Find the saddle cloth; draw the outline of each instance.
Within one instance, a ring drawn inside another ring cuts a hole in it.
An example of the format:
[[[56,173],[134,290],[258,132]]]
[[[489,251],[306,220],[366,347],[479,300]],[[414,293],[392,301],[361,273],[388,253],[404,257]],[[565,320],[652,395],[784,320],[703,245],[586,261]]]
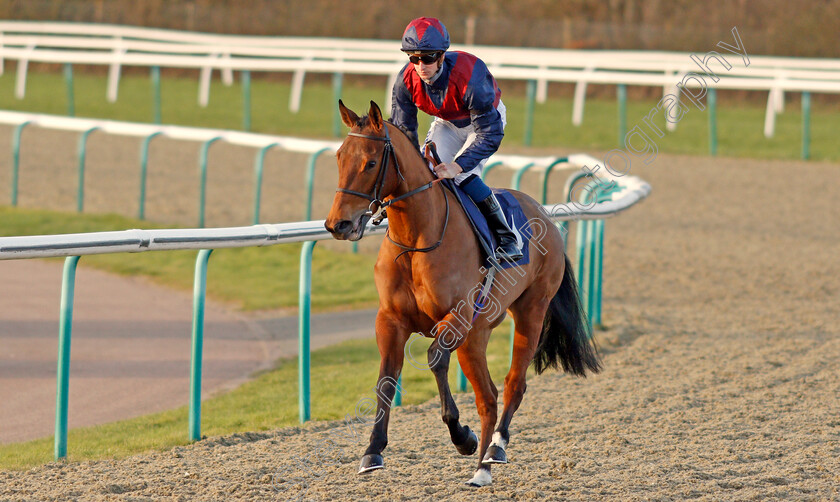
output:
[[[514,266],[529,264],[529,243],[532,236],[530,225],[518,201],[508,190],[492,188],[492,192],[494,193],[511,228],[517,236],[517,241],[523,254],[522,258],[515,263],[499,260],[503,269],[510,268]],[[485,267],[490,268],[490,262],[487,254],[488,250],[494,250],[498,246],[495,237],[482,213],[469,196],[453,183],[448,183],[449,188],[455,187],[454,191],[472,224],[474,230],[479,240],[483,242],[482,246],[482,253],[485,258],[484,263]]]

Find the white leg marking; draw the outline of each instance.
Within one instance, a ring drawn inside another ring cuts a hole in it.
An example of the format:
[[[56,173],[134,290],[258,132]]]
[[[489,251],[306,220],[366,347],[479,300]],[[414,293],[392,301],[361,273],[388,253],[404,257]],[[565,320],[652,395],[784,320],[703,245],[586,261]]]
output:
[[[503,438],[500,432],[494,432],[490,446],[497,446],[504,450],[506,447],[508,442]]]
[[[492,477],[490,472],[486,469],[478,469],[472,479],[469,480],[466,484],[479,487],[484,486],[489,486],[492,482]]]

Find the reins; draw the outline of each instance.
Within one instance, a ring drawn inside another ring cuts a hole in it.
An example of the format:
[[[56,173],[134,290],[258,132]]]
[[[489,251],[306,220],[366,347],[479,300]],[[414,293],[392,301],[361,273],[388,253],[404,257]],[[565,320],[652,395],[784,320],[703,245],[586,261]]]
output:
[[[389,159],[393,157],[396,171],[400,178],[405,181],[400,169],[396,154],[393,148],[387,126],[383,124],[385,135],[381,136],[368,135],[351,132],[347,135],[384,142],[383,152],[379,170],[372,194],[368,194],[340,187],[335,191],[361,197],[371,202],[364,216],[373,217],[375,225],[380,223],[384,218],[384,212],[387,207],[399,201],[417,194],[430,188],[435,184],[443,180],[439,178],[387,201],[381,199]],[[435,244],[422,248],[409,247],[399,243],[392,239],[386,230],[386,236],[390,242],[403,250],[396,256],[395,261],[404,254],[410,252],[429,252],[440,246],[446,232],[450,211],[449,200],[445,189],[441,186],[446,204],[446,215],[440,238]],[[374,205],[377,205],[377,211],[373,210]]]

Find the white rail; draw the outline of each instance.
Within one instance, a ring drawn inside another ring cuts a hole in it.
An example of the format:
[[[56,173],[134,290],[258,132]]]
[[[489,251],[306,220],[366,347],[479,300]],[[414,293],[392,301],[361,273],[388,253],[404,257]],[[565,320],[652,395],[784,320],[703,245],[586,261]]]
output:
[[[28,62],[105,65],[109,66],[108,100],[116,100],[121,65],[203,69],[198,101],[205,106],[212,70],[221,70],[225,84],[233,83],[233,71],[291,72],[295,74],[290,111],[299,110],[305,72],[358,74],[389,76],[385,96],[389,96],[394,74],[406,63],[398,49],[399,41],[289,37],[266,37],[208,34],[123,26],[74,23],[1,21],[0,26],[0,73],[3,59],[18,60],[17,96],[23,98]],[[702,71],[690,53],[643,51],[598,51],[454,45],[452,49],[466,49],[485,59],[498,79],[538,81],[537,99],[542,102],[546,99],[548,82],[576,83],[577,88],[572,123],[581,123],[586,84],[618,84],[663,87],[663,93],[673,92],[681,74]],[[840,59],[788,58],[749,55],[749,67],[733,62],[741,56],[724,52],[733,67],[726,71],[718,61],[708,63],[720,78],[715,88],[768,91],[768,113],[765,120],[765,132],[772,134],[775,114],[783,109],[785,92],[840,93]],[[697,86],[698,82],[686,82],[690,86]]]

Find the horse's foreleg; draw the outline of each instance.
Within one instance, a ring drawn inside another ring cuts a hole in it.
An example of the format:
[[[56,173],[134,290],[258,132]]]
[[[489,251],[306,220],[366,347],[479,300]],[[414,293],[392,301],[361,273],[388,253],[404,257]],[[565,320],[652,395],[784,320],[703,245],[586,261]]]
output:
[[[467,328],[457,327],[452,324],[454,315],[450,314],[437,326],[446,326],[440,330],[437,336],[430,346],[427,353],[430,367],[434,375],[439,391],[441,402],[442,419],[449,429],[450,437],[458,452],[464,455],[470,455],[476,452],[478,444],[477,436],[466,426],[461,426],[459,418],[459,412],[452,396],[448,381],[448,373],[452,350],[456,350],[466,339]]]
[[[405,344],[408,338],[408,330],[384,315],[380,312],[376,321],[377,344],[380,352],[380,371],[376,386],[374,390],[377,397],[377,409],[368,447],[361,461],[359,474],[383,468],[385,464],[381,454],[388,442],[387,432],[391,408],[398,384],[398,380],[403,365]]]

